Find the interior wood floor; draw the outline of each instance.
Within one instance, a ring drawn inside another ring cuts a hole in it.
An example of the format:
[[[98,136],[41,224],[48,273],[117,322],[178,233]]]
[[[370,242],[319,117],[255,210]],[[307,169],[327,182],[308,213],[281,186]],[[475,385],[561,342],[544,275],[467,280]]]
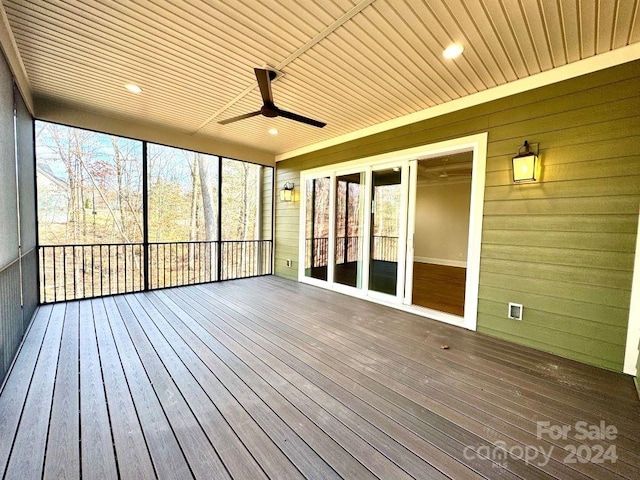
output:
[[[333,292],[271,276],[57,304],[40,307],[0,396],[0,475],[8,479],[110,478],[135,479],[298,479],[572,479],[640,479],[640,406],[631,378]],[[614,440],[581,440],[575,423],[616,426]],[[537,421],[571,427],[565,439],[537,432]],[[586,459],[613,445],[617,461],[594,462]],[[570,450],[584,444],[577,457]]]
[[[414,262],[412,304],[460,316],[464,316],[465,283],[466,279],[466,268],[432,264],[428,263]]]

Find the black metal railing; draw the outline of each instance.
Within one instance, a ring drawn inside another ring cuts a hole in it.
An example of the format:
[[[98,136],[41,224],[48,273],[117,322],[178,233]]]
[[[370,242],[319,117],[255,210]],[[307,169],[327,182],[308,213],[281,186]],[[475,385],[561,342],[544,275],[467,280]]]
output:
[[[328,237],[322,237],[320,238],[307,238],[305,248],[307,263],[304,268],[312,268],[326,266],[328,259]]]
[[[328,237],[321,237],[319,238],[307,238],[305,248],[307,263],[304,268],[312,268],[328,266]],[[388,236],[374,236],[372,240],[371,253],[371,259],[381,261],[397,262],[398,241],[398,237]],[[360,237],[354,236],[336,238],[336,264],[340,264],[358,261],[360,258]]]
[[[219,256],[219,242],[212,241],[204,242],[166,242],[149,244],[149,288],[153,289],[217,281],[218,277],[217,260]]]
[[[52,245],[40,246],[40,285],[41,303],[48,303],[139,291],[144,290],[143,244],[139,243],[130,244]]]
[[[372,260],[394,262],[398,262],[398,237],[388,236],[373,236],[372,250],[372,254],[371,256]]]
[[[40,263],[40,303],[49,303],[140,291],[155,289],[272,274],[272,240],[250,241],[159,242],[149,243],[145,262],[145,247],[143,243],[86,245],[47,245],[39,247]]]
[[[356,236],[351,236],[347,237],[336,237],[336,264],[343,264],[357,261],[360,259],[359,252],[360,248],[359,241],[360,237]]]
[[[272,273],[272,241],[226,241],[221,243],[221,271],[220,269],[221,280],[245,278],[264,275]]]

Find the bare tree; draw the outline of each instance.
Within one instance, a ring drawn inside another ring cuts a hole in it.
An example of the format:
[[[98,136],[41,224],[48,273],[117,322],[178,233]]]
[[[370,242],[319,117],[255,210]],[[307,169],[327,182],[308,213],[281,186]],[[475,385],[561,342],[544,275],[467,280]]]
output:
[[[215,240],[217,236],[217,215],[216,200],[218,184],[217,180],[217,162],[213,161],[214,157],[217,161],[221,161],[216,157],[207,156],[210,158],[201,158],[198,164],[203,207],[205,236],[205,240],[210,241]],[[216,169],[216,173],[214,176],[214,169]]]

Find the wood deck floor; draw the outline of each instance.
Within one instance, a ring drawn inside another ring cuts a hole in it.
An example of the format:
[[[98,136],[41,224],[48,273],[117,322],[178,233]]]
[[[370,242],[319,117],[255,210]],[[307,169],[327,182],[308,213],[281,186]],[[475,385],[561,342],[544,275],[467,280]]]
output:
[[[39,310],[0,397],[0,472],[8,479],[100,478],[145,479],[149,478],[320,479],[442,479],[640,479],[640,405],[630,378],[356,299],[274,277],[257,278],[45,306]],[[576,440],[576,423],[616,426],[615,440]],[[537,421],[572,427],[566,438],[552,438],[547,432],[537,435]],[[617,461],[600,455],[614,445]],[[525,462],[524,455],[546,452]]]

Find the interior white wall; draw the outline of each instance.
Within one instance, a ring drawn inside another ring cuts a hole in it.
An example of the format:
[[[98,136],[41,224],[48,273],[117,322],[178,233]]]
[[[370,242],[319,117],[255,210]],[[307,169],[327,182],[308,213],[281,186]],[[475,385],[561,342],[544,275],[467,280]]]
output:
[[[469,220],[469,209],[471,198],[471,186],[470,181],[464,182],[451,183],[446,182],[423,185],[418,184],[416,200],[416,217],[414,243],[415,252],[414,257],[415,261],[462,267],[466,267],[468,244]]]

